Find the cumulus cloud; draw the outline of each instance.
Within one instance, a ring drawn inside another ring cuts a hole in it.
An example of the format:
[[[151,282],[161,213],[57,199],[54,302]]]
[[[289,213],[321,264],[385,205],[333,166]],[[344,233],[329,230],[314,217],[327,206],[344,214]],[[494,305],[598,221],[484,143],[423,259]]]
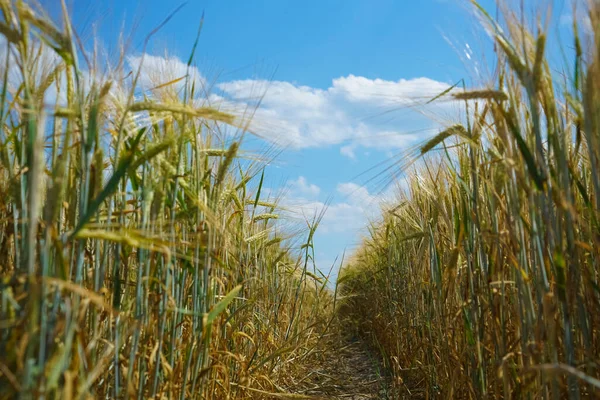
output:
[[[376,202],[381,199],[377,196],[371,195],[366,187],[357,184],[353,182],[345,182],[337,185],[337,192],[351,199],[351,201],[356,203],[363,204],[371,204]]]
[[[393,198],[394,188],[380,194],[373,194],[364,186],[351,182],[345,182],[337,184],[335,196],[329,202],[321,201],[318,197],[321,191],[319,187],[308,182],[306,178],[300,176],[298,179],[291,181],[289,185],[290,189],[280,203],[289,213],[288,217],[311,221],[322,215],[318,230],[319,234],[338,234],[342,233],[353,235],[362,230],[371,221],[376,219],[380,213],[380,208]]]
[[[333,79],[330,86],[323,89],[282,81],[269,81],[257,79],[236,80],[217,84],[212,93],[207,93],[207,80],[196,66],[189,67],[179,57],[146,54],[126,56],[127,67],[135,72],[142,64],[139,85],[144,92],[169,83],[164,90],[172,92],[183,89],[186,75],[193,82],[198,97],[197,101],[203,105],[207,103],[236,114],[251,117],[250,129],[262,137],[281,146],[299,149],[338,146],[342,155],[354,159],[359,148],[369,148],[387,151],[406,147],[435,133],[440,125],[432,116],[448,121],[456,120],[458,106],[452,102],[431,105],[426,102],[449,88],[449,84],[424,77],[411,79],[387,80],[350,75]]]
[[[305,199],[294,198],[296,199],[284,199],[281,204],[289,210],[291,218],[298,218],[311,222],[322,215],[317,232],[319,235],[340,234],[348,234],[352,235],[364,228],[368,222],[368,218],[365,214],[365,209],[360,205],[344,201],[329,204],[318,200],[308,201]]]
[[[199,105],[210,104],[223,110],[251,119],[250,130],[267,140],[281,146],[299,149],[339,146],[341,155],[355,159],[359,148],[368,148],[386,151],[403,148],[434,134],[441,122],[455,121],[459,108],[455,102],[427,103],[431,99],[449,88],[449,84],[424,77],[411,79],[387,80],[350,75],[333,79],[330,86],[323,89],[282,81],[270,81],[258,79],[247,79],[222,82],[214,86],[212,93],[204,93],[207,89],[207,81],[197,67],[189,67],[177,57],[146,54],[126,57],[129,69],[136,70],[143,63],[139,82],[142,90],[149,90],[173,81],[166,90],[181,89],[185,83],[183,78],[187,75],[195,83]]]
[[[189,79],[195,86],[196,92],[202,94],[206,84],[206,79],[194,65],[188,68],[187,64],[182,61],[177,57],[173,56],[158,56],[147,54],[142,55],[125,57],[129,67],[133,71],[137,71],[142,63],[142,68],[140,72],[139,83],[143,90],[148,90],[164,84],[178,80],[173,86],[177,89],[182,89],[185,84],[185,79],[181,79],[189,75]]]
[[[333,80],[333,85],[329,90],[330,92],[340,94],[351,102],[392,107],[400,105],[410,105],[419,100],[429,100],[449,88],[448,84],[427,78],[403,79],[396,81],[391,81],[379,79],[371,79],[359,76],[350,75],[346,77],[341,77]]]
[[[355,148],[355,146],[353,145],[345,145],[340,148],[340,154],[341,154],[351,159],[356,159]]]
[[[301,176],[297,179],[290,182],[290,186],[293,193],[296,193],[302,196],[315,197],[319,195],[321,189],[317,185],[313,184],[307,182],[306,178],[303,176]]]
[[[430,105],[426,102],[449,88],[449,84],[426,78],[404,79],[393,81],[351,75],[334,79],[326,90],[284,82],[247,79],[221,83],[216,86],[228,99],[245,104],[260,103],[253,119],[253,127],[268,139],[282,145],[298,149],[341,145],[340,153],[351,158],[356,158],[355,150],[359,147],[382,149],[398,149],[411,144],[434,132],[439,124],[430,116],[447,114],[449,120],[454,119],[457,111],[456,103]]]

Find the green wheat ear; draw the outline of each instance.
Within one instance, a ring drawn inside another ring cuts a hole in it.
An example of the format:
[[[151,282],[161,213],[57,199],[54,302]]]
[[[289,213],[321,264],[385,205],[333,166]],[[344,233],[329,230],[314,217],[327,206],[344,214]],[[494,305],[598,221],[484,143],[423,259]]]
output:
[[[429,151],[448,138],[455,135],[463,137],[467,137],[467,132],[465,128],[461,125],[455,125],[451,127],[444,130],[429,140],[422,146],[420,151],[422,155],[428,153]]]

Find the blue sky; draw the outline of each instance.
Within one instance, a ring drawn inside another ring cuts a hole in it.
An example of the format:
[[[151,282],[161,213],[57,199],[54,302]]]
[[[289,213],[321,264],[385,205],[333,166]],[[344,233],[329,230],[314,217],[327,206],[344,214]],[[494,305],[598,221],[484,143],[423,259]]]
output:
[[[296,217],[310,216],[328,201],[329,205],[316,238],[317,263],[320,269],[327,271],[343,251],[351,252],[359,240],[368,219],[378,216],[378,202],[391,196],[394,184],[386,187],[381,182],[391,182],[390,175],[380,175],[383,166],[357,178],[359,174],[386,160],[398,160],[399,154],[437,132],[440,127],[458,118],[458,110],[450,104],[424,107],[420,105],[462,78],[469,85],[477,86],[488,80],[489,70],[484,59],[490,57],[490,40],[479,27],[466,1],[454,0],[401,1],[397,0],[330,0],[326,1],[240,0],[190,0],[154,37],[146,51],[149,65],[187,60],[203,11],[205,19],[195,64],[198,74],[214,85],[216,99],[228,104],[247,104],[265,96],[255,118],[254,128],[269,140],[281,146],[282,153],[266,172],[266,185],[274,191],[285,190],[284,204],[296,212]],[[122,31],[132,39],[127,51],[131,62],[141,55],[143,38],[177,7],[179,3],[134,0],[97,2],[79,0],[68,3],[77,29],[85,39],[97,36],[108,51],[118,53],[116,44]],[[480,3],[493,13],[496,9],[492,0],[484,0]],[[566,15],[562,0],[557,15]],[[255,138],[248,146],[260,144]]]

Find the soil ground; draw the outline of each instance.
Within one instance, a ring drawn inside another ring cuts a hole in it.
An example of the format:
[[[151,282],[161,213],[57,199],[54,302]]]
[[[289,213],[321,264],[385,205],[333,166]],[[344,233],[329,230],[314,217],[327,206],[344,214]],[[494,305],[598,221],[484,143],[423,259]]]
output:
[[[364,400],[377,399],[396,399],[390,393],[388,380],[383,371],[380,362],[372,351],[365,346],[362,341],[354,337],[342,337],[337,333],[326,340],[322,347],[325,349],[306,376],[296,383],[293,393],[310,396],[316,399]]]

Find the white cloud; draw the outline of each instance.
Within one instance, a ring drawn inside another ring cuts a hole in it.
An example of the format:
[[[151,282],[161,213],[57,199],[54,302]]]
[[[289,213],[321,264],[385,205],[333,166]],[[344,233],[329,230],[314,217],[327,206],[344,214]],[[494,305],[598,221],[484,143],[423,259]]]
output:
[[[330,204],[315,200],[311,201],[296,198],[294,199],[283,199],[282,204],[290,213],[289,217],[298,218],[312,222],[318,217],[324,212],[317,231],[318,235],[339,234],[353,234],[365,227],[368,222],[363,206],[349,202],[343,201]]]
[[[193,66],[189,67],[177,57],[173,56],[156,56],[148,54],[126,57],[129,68],[133,71],[137,71],[142,62],[142,67],[138,83],[145,91],[156,87],[185,77],[189,74],[189,79],[195,86],[196,93],[204,95],[206,80],[197,67]],[[182,89],[185,85],[185,79],[181,79],[172,85],[176,90]]]
[[[373,104],[392,107],[402,105],[409,105],[414,104],[415,100],[422,100],[427,101],[449,88],[448,84],[427,78],[403,79],[396,81],[390,81],[379,79],[371,79],[359,76],[350,75],[346,77],[341,77],[333,80],[333,85],[330,91],[342,95],[352,102]]]
[[[42,82],[48,81],[51,75],[54,75],[54,82],[58,81],[64,86],[65,75],[63,70],[57,72],[56,68],[63,62],[57,53],[47,46],[42,46],[38,41],[33,41],[31,53],[36,55],[29,60],[27,73],[30,83],[34,87],[39,87]],[[7,47],[11,50],[8,54],[9,58],[7,76],[7,83],[9,91],[16,91],[21,85],[23,81],[23,74],[20,66],[23,65],[19,50],[17,51],[14,44],[9,44],[4,36],[0,36],[0,67],[2,75],[4,74],[4,66],[6,65]],[[57,95],[56,84],[52,84],[44,90],[44,102],[49,108],[58,103],[62,105],[66,102],[66,96],[63,92],[59,98]]]
[[[135,72],[143,62],[139,82],[142,91],[151,91],[157,96],[178,96],[185,83],[186,75],[194,83],[199,103],[208,103],[239,116],[252,116],[250,129],[262,137],[277,144],[298,149],[334,146],[340,146],[340,154],[353,159],[357,157],[359,148],[369,148],[387,151],[408,147],[434,133],[439,124],[428,116],[450,112],[447,121],[456,120],[457,110],[449,110],[455,103],[449,102],[434,106],[425,103],[448,88],[448,84],[427,78],[401,79],[394,81],[351,75],[334,79],[328,88],[322,89],[281,81],[270,81],[251,79],[223,82],[217,85],[218,93],[207,93],[207,81],[197,67],[189,66],[176,56],[160,56],[146,54],[126,57],[128,68]],[[56,96],[50,89],[48,97]],[[156,87],[171,83],[160,89]],[[117,89],[113,89],[114,94],[119,94]],[[57,58],[52,52],[51,57]]]
[[[325,233],[336,233],[349,232],[356,233],[365,227],[368,222],[364,212],[365,210],[360,205],[352,204],[345,202],[340,202],[342,203],[333,204],[328,208],[319,228]]]
[[[579,8],[577,12],[577,20],[579,27],[583,28],[583,31],[587,34],[593,34],[593,26],[589,15],[587,10]],[[573,13],[568,13],[560,16],[560,24],[566,26],[572,27],[573,21]]]
[[[354,201],[371,203],[377,200],[377,196],[371,195],[366,187],[357,184],[352,182],[348,182],[344,183],[337,184],[337,191],[341,194],[348,197]]]
[[[347,146],[342,146],[340,149],[340,153],[345,156],[351,159],[356,159],[355,148],[357,146],[353,145],[345,145]]]
[[[375,221],[381,215],[381,207],[385,205],[393,196],[394,192],[390,190],[380,194],[373,194],[365,187],[352,182],[338,183],[336,190],[340,201],[331,203],[327,208],[319,227],[320,231],[325,234],[334,233],[349,233],[353,235],[360,235],[371,221]]]
[[[402,148],[433,133],[437,124],[428,116],[448,113],[448,120],[454,120],[457,110],[449,109],[454,103],[424,105],[427,101],[449,88],[448,84],[427,78],[403,79],[392,81],[350,75],[334,79],[330,88],[321,89],[298,85],[283,81],[241,80],[221,83],[216,85],[228,99],[244,104],[260,104],[254,117],[251,127],[268,139],[282,145],[299,149],[303,148],[322,147],[342,144],[340,153],[351,158],[357,157],[355,151],[358,147],[374,148],[387,150]]]
[[[246,79],[219,83],[215,86],[216,92],[207,93],[207,81],[197,67],[189,67],[177,57],[146,54],[126,57],[129,69],[136,70],[143,61],[139,84],[144,91],[151,90],[157,96],[177,94],[185,84],[183,79],[188,73],[195,85],[199,105],[210,104],[232,114],[252,119],[248,129],[265,139],[281,146],[298,149],[334,146],[340,146],[340,154],[355,160],[358,148],[368,148],[387,151],[404,148],[426,138],[437,131],[440,121],[455,121],[460,108],[453,102],[443,102],[432,105],[426,102],[449,88],[449,84],[424,77],[394,81],[351,75],[334,79],[328,88],[322,89],[281,81],[269,81],[257,79]],[[155,87],[177,81],[159,90]]]
[[[321,189],[317,185],[308,183],[305,177],[301,176],[296,180],[290,181],[290,186],[292,193],[301,195],[302,196],[315,197],[319,195]]]
[[[317,233],[322,234],[338,234],[342,233],[353,235],[361,231],[370,221],[380,217],[380,206],[384,204],[391,199],[394,192],[391,190],[381,194],[373,194],[365,187],[352,182],[339,183],[336,188],[336,196],[333,201],[327,203],[317,199],[321,188],[309,182],[302,176],[289,184],[290,190],[280,202],[290,218],[312,221],[323,213]]]

